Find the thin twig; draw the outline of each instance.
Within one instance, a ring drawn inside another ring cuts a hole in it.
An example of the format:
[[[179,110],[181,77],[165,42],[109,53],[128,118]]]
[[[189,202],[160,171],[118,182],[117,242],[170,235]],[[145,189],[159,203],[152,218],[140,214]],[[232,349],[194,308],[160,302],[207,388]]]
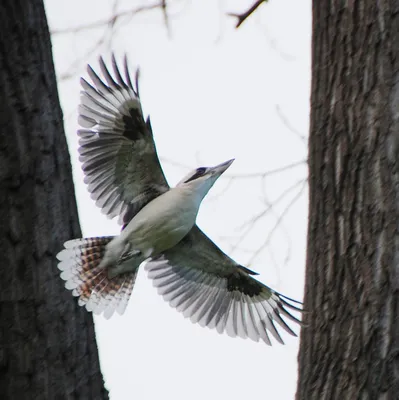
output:
[[[163,1],[150,5],[137,7],[137,8],[120,12],[115,14],[111,17],[107,19],[101,20],[86,24],[77,26],[72,28],[60,29],[52,30],[51,34],[55,35],[59,34],[72,33],[76,33],[93,29],[101,27],[105,25],[114,25],[117,19],[122,18],[120,17],[130,16],[138,14],[142,12],[149,11],[158,8],[163,8],[164,0]]]
[[[160,156],[159,158],[162,164],[163,163],[168,164],[174,167],[175,167],[187,170],[188,171],[194,168],[186,164],[181,163],[165,157]]]
[[[306,178],[297,182],[289,187],[283,191],[277,199],[267,204],[267,207],[247,221],[239,227],[240,230],[246,228],[244,232],[240,236],[234,245],[232,246],[231,251],[233,252],[237,249],[239,245],[249,234],[254,228],[257,223],[278,204],[286,197],[289,193],[300,185],[306,183]]]
[[[89,50],[81,57],[74,60],[72,64],[68,67],[67,72],[60,74],[59,79],[60,81],[64,81],[72,78],[76,76],[77,70],[79,66],[83,61],[83,60],[88,58],[97,51],[98,48],[104,43],[105,43],[106,38],[112,28],[113,27],[109,27],[109,29],[105,30],[103,34]]]
[[[272,267],[273,266],[276,276],[277,279],[273,282],[273,286],[277,287],[281,286],[282,279],[281,276],[281,269],[279,264],[276,259],[275,254],[271,245],[269,246],[268,247],[268,251],[271,263]]]
[[[302,187],[290,202],[285,208],[278,218],[276,222],[266,238],[266,239],[262,245],[256,250],[248,262],[248,266],[250,266],[262,251],[263,249],[269,245],[270,241],[278,227],[279,227],[282,221],[292,207],[297,201],[301,196],[306,186],[306,182],[305,180]]]
[[[292,169],[298,166],[306,164],[307,160],[305,159],[287,165],[266,171],[262,172],[249,173],[245,174],[223,174],[221,178],[234,180],[238,179],[257,178],[265,178],[272,175]],[[164,157],[160,157],[161,162],[166,163],[175,167],[183,168],[190,171],[193,167],[172,160]],[[197,165],[202,164],[197,159]]]
[[[280,106],[278,105],[275,106],[277,114],[282,122],[288,130],[289,130],[293,133],[298,136],[301,141],[306,144],[307,142],[307,138],[300,132],[292,126],[287,117],[283,112]]]
[[[266,3],[269,1],[267,0],[257,0],[248,10],[243,13],[239,14],[233,13],[228,13],[228,15],[237,18],[236,28],[239,28],[243,22],[247,20],[258,8],[262,3]]]
[[[218,192],[219,193],[208,195],[208,203],[216,201],[218,198],[226,193],[233,183],[235,181],[232,179],[227,179],[223,180],[223,181],[227,182],[223,189]]]
[[[171,39],[171,30],[170,26],[166,0],[162,0],[161,2],[161,6],[163,15],[164,22],[166,29],[168,38]]]
[[[273,201],[272,202],[268,201],[266,203],[267,208],[263,210],[256,217],[252,217],[251,220],[248,221],[242,225],[242,229],[243,228],[249,224],[253,224],[255,222],[259,219],[266,215],[269,210],[274,207],[278,204],[290,193],[299,186],[302,185],[307,182],[306,178],[299,180],[292,185],[287,188]]]
[[[240,179],[255,178],[262,177],[262,178],[282,172],[292,169],[298,166],[306,164],[307,160],[305,159],[304,159],[281,167],[263,172],[248,173],[246,174],[233,175],[225,174],[225,178]]]

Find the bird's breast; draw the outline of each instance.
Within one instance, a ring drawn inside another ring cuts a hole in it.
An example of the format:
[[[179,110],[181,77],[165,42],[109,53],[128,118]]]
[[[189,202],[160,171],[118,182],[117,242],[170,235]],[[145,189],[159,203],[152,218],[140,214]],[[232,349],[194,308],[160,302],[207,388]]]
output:
[[[128,225],[123,232],[127,237],[127,239],[132,245],[132,247],[141,251],[145,254],[149,252],[152,255],[158,254],[174,246],[184,238],[191,229],[195,223],[198,210],[196,202],[183,192],[176,192],[170,191],[152,201],[139,212]]]

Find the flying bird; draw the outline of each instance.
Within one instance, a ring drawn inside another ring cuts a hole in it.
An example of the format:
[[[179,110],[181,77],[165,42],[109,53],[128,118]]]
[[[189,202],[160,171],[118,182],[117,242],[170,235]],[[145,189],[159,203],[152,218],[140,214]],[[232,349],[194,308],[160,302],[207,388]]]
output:
[[[123,315],[132,292],[140,265],[145,261],[145,268],[154,285],[166,301],[193,322],[228,334],[271,344],[270,334],[280,343],[284,343],[276,327],[275,323],[292,335],[297,336],[284,319],[300,324],[300,320],[291,314],[291,310],[302,312],[300,303],[277,292],[254,278],[258,274],[234,261],[203,233],[195,223],[201,202],[218,178],[228,169],[233,159],[212,167],[195,168],[173,188],[169,187],[159,162],[149,117],[144,120],[138,88],[138,71],[133,85],[125,56],[123,78],[114,56],[112,56],[112,75],[101,57],[99,63],[103,79],[88,65],[87,69],[91,83],[81,77],[81,102],[79,106],[79,150],[85,182],[93,200],[109,218],[118,217],[122,230],[118,236],[93,237],[67,241],[57,257],[65,287],[78,297],[78,304],[95,313],[109,318],[116,312]]]

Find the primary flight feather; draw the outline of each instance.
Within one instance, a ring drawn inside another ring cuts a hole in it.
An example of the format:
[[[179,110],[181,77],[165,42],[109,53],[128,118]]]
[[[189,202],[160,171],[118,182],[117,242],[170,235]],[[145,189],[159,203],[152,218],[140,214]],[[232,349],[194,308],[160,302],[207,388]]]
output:
[[[79,151],[86,184],[97,206],[110,218],[117,217],[122,227],[121,235],[70,240],[64,244],[64,248],[57,256],[62,279],[66,281],[65,285],[86,309],[110,318],[116,310],[121,315],[125,310],[132,291],[140,264],[146,260],[145,268],[158,291],[168,303],[192,321],[228,334],[271,344],[269,333],[279,342],[284,343],[275,324],[290,334],[296,336],[285,320],[301,323],[289,310],[301,311],[300,303],[282,295],[255,279],[256,273],[238,264],[218,248],[195,224],[201,202],[215,182],[231,164],[233,159],[213,167],[200,167],[191,172],[172,189],[168,185],[159,162],[149,119],[144,120],[138,90],[138,73],[133,86],[125,56],[123,77],[113,55],[111,73],[101,57],[100,68],[103,79],[88,65],[88,73],[91,83],[82,78],[81,103],[79,107]]]

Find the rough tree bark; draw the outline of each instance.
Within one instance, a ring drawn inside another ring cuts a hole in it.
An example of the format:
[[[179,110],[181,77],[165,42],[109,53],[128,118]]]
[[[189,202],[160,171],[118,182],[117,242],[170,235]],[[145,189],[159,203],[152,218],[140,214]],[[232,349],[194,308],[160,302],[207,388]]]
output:
[[[399,236],[398,232],[399,212],[399,0],[344,0],[340,1],[314,0],[313,5],[313,55],[311,105],[311,124],[309,146],[310,195],[305,306],[310,312],[305,320],[308,325],[302,332],[299,359],[299,375],[297,399],[399,399]]]
[[[48,29],[42,0],[2,0],[0,7],[0,235],[0,398],[5,399],[108,399],[100,370],[92,316],[81,308],[65,289],[57,271],[55,255],[65,240],[80,236],[80,232],[71,173],[71,168],[63,128],[63,119],[59,104]]]

